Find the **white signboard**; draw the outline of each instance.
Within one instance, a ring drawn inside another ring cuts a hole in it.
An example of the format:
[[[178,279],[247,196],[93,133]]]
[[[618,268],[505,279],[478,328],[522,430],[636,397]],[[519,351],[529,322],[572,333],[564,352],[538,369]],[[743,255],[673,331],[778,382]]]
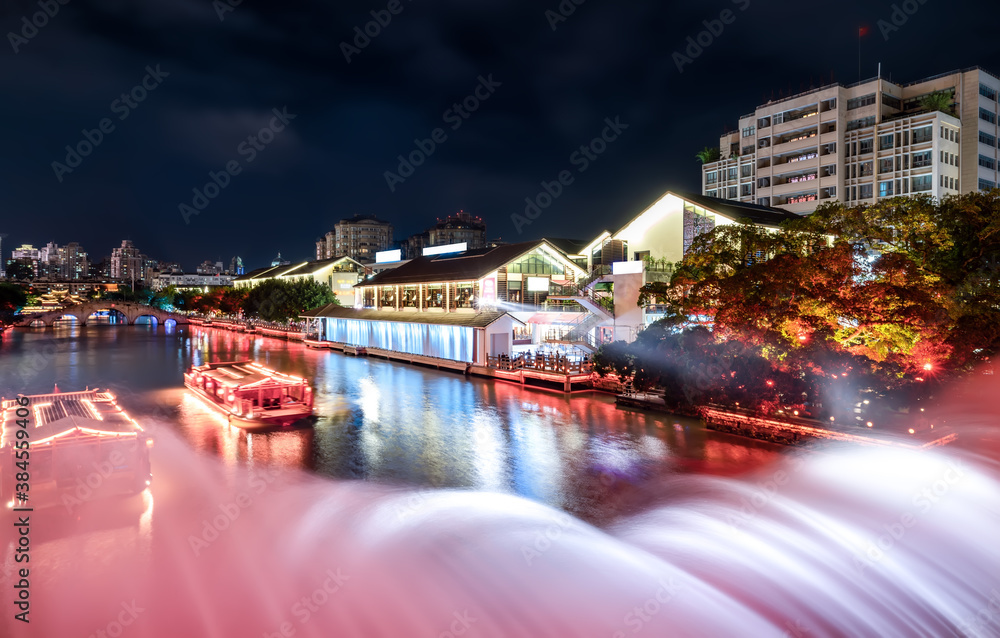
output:
[[[427,247],[423,249],[422,254],[425,256],[457,252],[463,252],[467,250],[467,242],[451,244]]]
[[[394,250],[376,252],[376,263],[389,263],[399,261],[401,260],[401,249]]]

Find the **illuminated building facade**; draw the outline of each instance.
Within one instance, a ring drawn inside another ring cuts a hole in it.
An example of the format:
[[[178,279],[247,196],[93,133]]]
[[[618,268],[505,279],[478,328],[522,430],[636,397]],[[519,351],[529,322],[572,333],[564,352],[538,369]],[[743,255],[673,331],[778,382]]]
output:
[[[880,77],[850,85],[833,84],[763,105],[740,117],[737,130],[720,137],[720,160],[702,166],[702,194],[725,199],[781,207],[798,214],[809,214],[821,203],[840,201],[852,206],[870,204],[893,196],[925,194],[939,198],[994,188],[1000,181],[998,170],[998,101],[1000,77],[977,67],[899,85]],[[934,93],[945,95],[947,113],[927,108],[923,99]]]
[[[366,271],[365,265],[347,256],[336,258],[273,266],[257,269],[233,279],[232,286],[239,288],[252,288],[267,280],[294,281],[308,278],[329,287],[343,305],[353,306],[355,301],[354,287],[363,277]]]

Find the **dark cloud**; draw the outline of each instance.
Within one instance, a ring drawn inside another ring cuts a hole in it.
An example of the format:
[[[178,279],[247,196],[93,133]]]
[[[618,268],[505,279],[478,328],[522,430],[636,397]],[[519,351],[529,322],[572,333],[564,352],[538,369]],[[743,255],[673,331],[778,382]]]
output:
[[[989,22],[968,17],[992,12],[993,3],[927,2],[885,40],[878,24],[892,14],[893,2],[796,3],[752,1],[700,3],[586,1],[553,30],[544,12],[558,10],[560,2],[402,0],[403,10],[347,64],[340,46],[388,2],[243,2],[220,18],[211,0],[70,0],[35,36],[0,58],[0,81],[8,93],[0,105],[3,139],[0,231],[11,234],[5,244],[80,241],[97,260],[127,236],[153,257],[178,261],[190,268],[204,259],[240,255],[253,267],[278,253],[299,259],[311,256],[313,240],[342,217],[371,212],[395,222],[399,239],[460,208],[485,217],[492,235],[518,240],[509,216],[565,167],[573,150],[601,132],[603,118],[617,116],[630,127],[521,237],[552,235],[587,237],[631,214],[666,188],[698,190],[700,171],[693,155],[762,101],[829,82],[858,80],[858,25],[872,28],[862,43],[862,76],[871,77],[880,61],[885,75],[905,81],[972,65],[1000,68],[1000,49]],[[177,208],[230,159],[244,160],[237,145],[269,123],[272,109],[283,106],[298,116],[202,213],[185,224]],[[105,117],[115,118],[111,103],[142,80],[147,64],[171,73],[82,163],[59,183],[51,166]],[[383,175],[437,127],[446,127],[448,139],[415,174],[390,192]],[[447,129],[444,112],[490,73],[502,85],[458,130]],[[679,72],[671,56],[726,8],[737,17],[701,55]],[[39,11],[37,1],[0,5],[3,31],[21,32],[21,18]]]

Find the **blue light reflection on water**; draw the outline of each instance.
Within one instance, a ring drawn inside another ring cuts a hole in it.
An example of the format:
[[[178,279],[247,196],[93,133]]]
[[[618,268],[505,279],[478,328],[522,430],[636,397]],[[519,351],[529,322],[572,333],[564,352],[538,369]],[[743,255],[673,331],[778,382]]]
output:
[[[617,409],[611,396],[587,394],[563,395],[413,366],[304,348],[301,344],[219,330],[181,326],[169,331],[161,326],[70,326],[53,330],[14,331],[0,343],[0,394],[49,392],[56,381],[62,390],[112,386],[134,416],[166,421],[197,449],[224,458],[227,462],[299,466],[326,476],[442,488],[455,487],[514,493],[573,512],[599,517],[615,506],[605,495],[635,489],[681,463],[692,462],[705,471],[726,473],[763,464],[779,454],[776,447],[706,431],[695,420]],[[313,429],[251,436],[234,429],[183,390],[182,372],[194,362],[251,358],[282,371],[308,378],[315,386],[317,421]]]

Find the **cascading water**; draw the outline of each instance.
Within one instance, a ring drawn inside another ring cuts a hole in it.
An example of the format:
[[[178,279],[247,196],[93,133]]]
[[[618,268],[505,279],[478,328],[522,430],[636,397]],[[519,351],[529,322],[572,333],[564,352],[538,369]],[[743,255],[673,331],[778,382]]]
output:
[[[4,606],[0,635],[57,637],[264,636],[895,636],[1000,635],[1000,442],[994,377],[982,377],[945,410],[960,439],[950,447],[919,451],[901,448],[817,447],[795,452],[752,474],[733,477],[675,474],[661,479],[638,514],[629,514],[598,528],[544,505],[511,495],[457,490],[413,491],[359,482],[337,481],[251,462],[243,467],[194,450],[164,422],[156,428],[153,489],[134,498],[73,503],[32,513],[30,564],[16,562],[16,531],[9,523],[2,527]],[[15,621],[14,593],[23,567],[30,567],[31,624]]]

